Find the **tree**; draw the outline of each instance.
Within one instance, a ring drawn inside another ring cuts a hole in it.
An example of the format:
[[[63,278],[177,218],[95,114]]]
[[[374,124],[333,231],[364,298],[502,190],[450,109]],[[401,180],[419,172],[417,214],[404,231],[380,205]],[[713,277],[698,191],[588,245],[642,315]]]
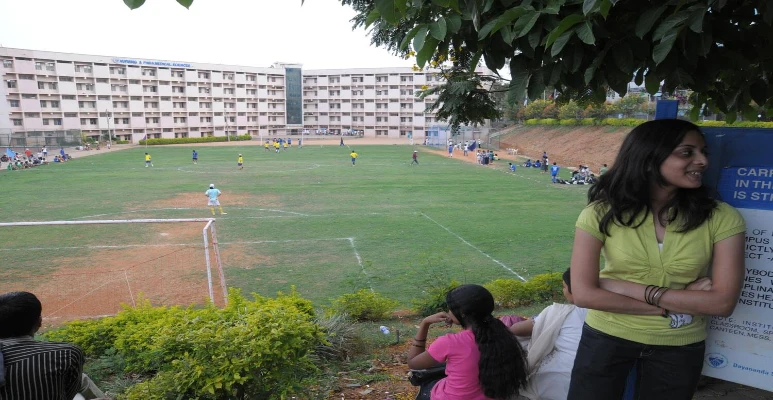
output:
[[[544,109],[552,103],[545,100],[536,100],[526,105],[522,110],[521,114],[522,118],[526,119],[541,118],[544,110]]]
[[[751,119],[757,111],[749,104],[753,101],[773,111],[773,87],[769,78],[773,72],[773,57],[767,47],[773,40],[773,2],[758,0],[661,0],[639,1],[597,0],[537,0],[520,2],[513,0],[341,0],[341,4],[353,7],[357,14],[352,21],[355,28],[370,28],[371,42],[401,56],[413,50],[419,68],[442,57],[452,60],[454,67],[451,75],[454,85],[440,88],[439,92],[449,92],[464,79],[476,80],[473,71],[481,59],[492,72],[509,67],[512,79],[508,87],[516,99],[526,96],[534,100],[548,87],[553,86],[560,93],[559,102],[575,98],[581,106],[591,102],[603,102],[607,87],[624,96],[632,80],[652,94],[661,90],[672,93],[678,88],[692,88],[691,103],[726,113],[728,121],[733,122],[739,112]],[[468,115],[461,119],[471,120],[476,116]]]
[[[578,119],[581,117],[582,111],[581,107],[574,101],[572,100],[560,106],[558,116],[560,120]]]
[[[641,111],[643,104],[647,101],[644,97],[638,94],[628,94],[615,103],[616,109],[621,113],[627,118],[632,116],[635,112]]]

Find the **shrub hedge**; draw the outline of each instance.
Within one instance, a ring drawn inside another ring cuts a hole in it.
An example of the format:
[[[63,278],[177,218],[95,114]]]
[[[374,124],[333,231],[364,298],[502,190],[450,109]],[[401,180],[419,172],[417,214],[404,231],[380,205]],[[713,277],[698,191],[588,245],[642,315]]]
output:
[[[274,299],[257,296],[251,301],[245,299],[237,289],[232,289],[229,294],[229,304],[223,310],[211,305],[200,309],[173,307],[153,307],[148,300],[141,301],[139,306],[125,309],[115,316],[96,320],[72,322],[61,329],[44,334],[48,340],[66,341],[80,345],[89,356],[98,357],[113,348],[126,360],[126,372],[145,377],[144,381],[130,388],[122,398],[156,400],[180,398],[213,399],[280,399],[299,387],[300,382],[316,369],[308,356],[323,340],[323,334],[315,323],[311,302],[299,297],[294,291],[289,295],[279,295]]]
[[[225,136],[209,136],[211,137],[189,138],[170,138],[152,139],[140,140],[139,145],[159,145],[176,144],[199,143],[222,142],[226,142],[230,140]],[[248,133],[243,135],[233,136],[229,137],[231,141],[248,141],[253,139]]]
[[[551,126],[555,125],[570,126],[608,126],[635,127],[646,121],[642,119],[628,118],[613,118],[595,119],[591,118],[575,119],[564,119],[560,120],[550,118],[544,119],[528,119],[524,121],[524,125],[542,125]],[[693,121],[696,125],[704,127],[723,127],[746,128],[773,128],[773,122],[738,121],[732,124],[728,124],[724,121]]]

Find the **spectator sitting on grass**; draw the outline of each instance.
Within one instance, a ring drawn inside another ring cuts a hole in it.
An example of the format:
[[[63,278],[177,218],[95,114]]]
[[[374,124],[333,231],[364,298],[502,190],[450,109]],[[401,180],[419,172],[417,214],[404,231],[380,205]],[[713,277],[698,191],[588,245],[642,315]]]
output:
[[[27,292],[11,292],[0,295],[0,348],[4,361],[0,366],[1,374],[7,380],[0,387],[0,400],[68,400],[76,398],[95,399],[105,396],[82,371],[85,358],[81,349],[73,344],[36,341],[33,337],[42,325],[42,305],[34,294]]]
[[[587,310],[574,305],[571,289],[570,271],[568,268],[563,275],[563,294],[569,304],[560,304],[556,303],[546,308],[534,318],[515,323],[509,328],[512,333],[519,337],[531,337],[527,346],[529,373],[527,385],[521,390],[521,395],[532,400],[563,400],[567,398],[573,365],[582,333],[583,326]]]
[[[479,285],[467,284],[458,287],[448,292],[446,299],[449,311],[435,314],[424,318],[421,323],[408,353],[408,366],[412,369],[427,369],[445,362],[446,378],[422,384],[417,399],[465,399],[476,400],[512,398],[517,395],[526,382],[527,369],[524,352],[517,340],[503,323],[492,315],[494,308],[494,298],[488,290]],[[462,326],[462,331],[445,335],[438,338],[425,350],[426,341],[429,328],[433,323],[458,324]]]

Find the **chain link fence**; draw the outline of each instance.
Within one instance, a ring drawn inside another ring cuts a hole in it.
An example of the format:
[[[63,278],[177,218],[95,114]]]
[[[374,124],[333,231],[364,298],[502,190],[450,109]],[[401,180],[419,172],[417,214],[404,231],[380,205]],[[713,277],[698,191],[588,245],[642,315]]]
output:
[[[5,129],[0,129],[0,148],[10,148],[15,151],[19,151],[23,152],[25,148],[35,149],[39,149],[43,147],[56,148],[81,146],[83,141],[80,130],[75,129],[71,130],[45,130],[23,131],[13,131]]]

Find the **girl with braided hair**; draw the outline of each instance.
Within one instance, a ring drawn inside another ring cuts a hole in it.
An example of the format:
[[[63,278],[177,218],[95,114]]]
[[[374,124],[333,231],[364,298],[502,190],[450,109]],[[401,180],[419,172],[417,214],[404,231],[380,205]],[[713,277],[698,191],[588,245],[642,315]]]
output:
[[[494,308],[494,299],[490,292],[482,286],[469,284],[457,287],[447,294],[446,299],[449,311],[437,313],[423,319],[408,353],[408,366],[412,369],[426,369],[445,362],[447,377],[422,386],[419,398],[435,400],[482,400],[510,398],[518,394],[520,388],[526,384],[527,368],[524,352],[517,340],[503,323],[492,315]],[[425,350],[427,335],[430,325],[441,322],[448,325],[457,324],[463,328],[462,332],[448,334],[438,338]]]

